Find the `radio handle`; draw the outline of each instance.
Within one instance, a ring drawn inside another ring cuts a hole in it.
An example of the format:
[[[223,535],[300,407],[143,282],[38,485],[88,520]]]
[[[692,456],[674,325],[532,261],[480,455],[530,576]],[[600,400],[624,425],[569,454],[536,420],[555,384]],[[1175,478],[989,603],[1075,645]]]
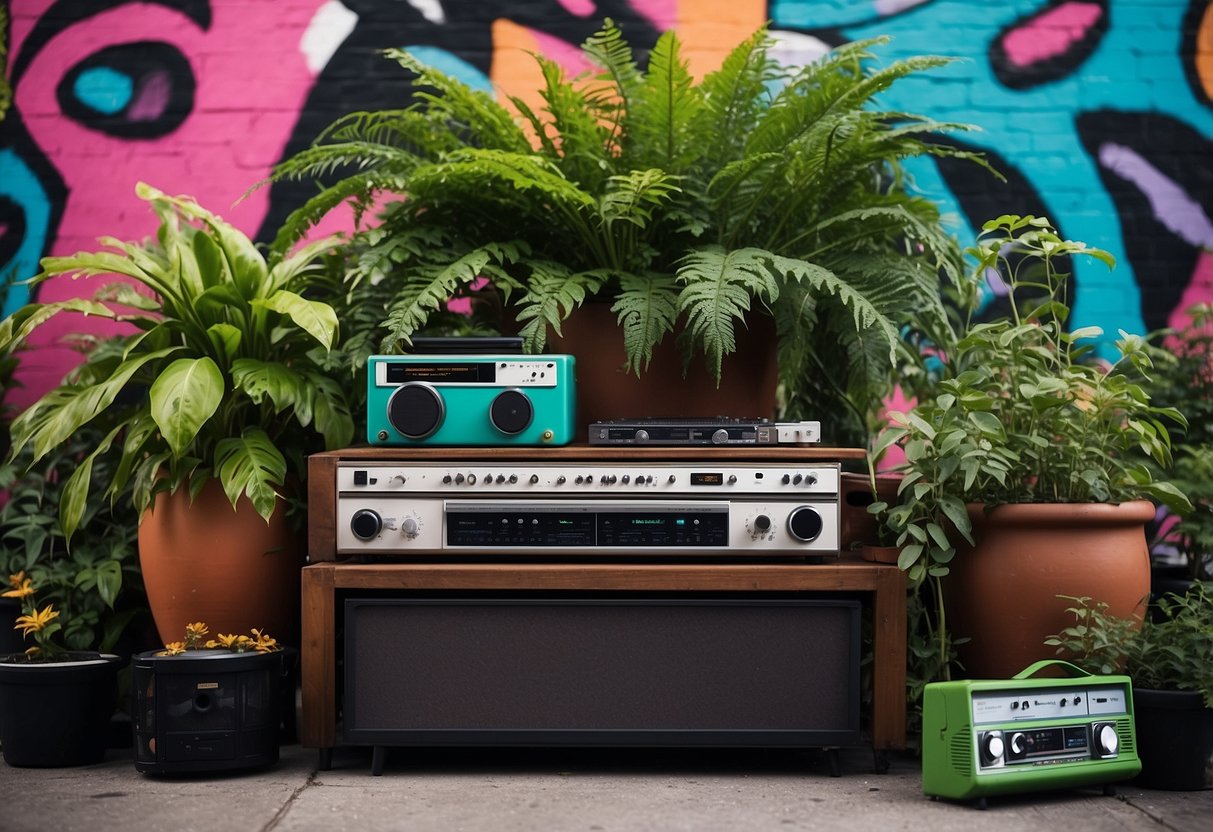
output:
[[[1070,677],[1088,677],[1094,675],[1067,661],[1056,659],[1048,659],[1035,662],[1012,677],[1014,679],[1026,679],[1046,668],[1055,667],[1066,671]]]

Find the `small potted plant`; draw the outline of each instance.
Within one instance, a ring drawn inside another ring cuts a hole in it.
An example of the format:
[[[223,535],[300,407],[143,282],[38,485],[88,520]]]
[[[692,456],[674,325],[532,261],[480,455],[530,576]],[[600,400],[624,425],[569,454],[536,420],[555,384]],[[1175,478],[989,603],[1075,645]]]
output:
[[[248,634],[211,634],[206,622],[187,623],[182,640],[166,643],[163,649],[142,652],[132,658],[133,708],[136,770],[154,774],[236,770],[267,766],[278,761],[286,655],[278,640],[257,627]],[[292,709],[294,688],[287,689]]]
[[[1072,257],[1091,257],[1113,265],[1107,252],[1061,238],[1045,218],[1006,215],[986,223],[977,246],[969,251],[976,265],[958,291],[959,321],[929,321],[921,333],[929,346],[916,375],[907,376],[916,403],[910,411],[891,413],[892,424],[874,445],[876,456],[896,444],[904,452],[898,500],[871,506],[898,536],[899,562],[914,584],[933,583],[940,664],[947,665],[950,632],[968,640],[959,653],[966,673],[977,678],[1008,678],[1041,657],[1041,641],[1064,624],[1065,612],[1056,594],[1088,594],[1108,602],[1116,615],[1140,614],[1150,578],[1144,527],[1155,515],[1154,499],[1184,513],[1191,506],[1184,494],[1156,474],[1172,462],[1168,425],[1186,423],[1179,411],[1152,403],[1143,386],[1150,362],[1142,338],[1123,333],[1116,344],[1120,357],[1108,366],[1094,360],[1089,340],[1103,334],[1095,326],[1068,332],[1067,263]],[[976,317],[989,278],[1006,286],[1011,314],[983,322]]]
[[[770,55],[774,42],[764,28],[738,45],[717,70],[696,81],[674,31],[661,35],[642,68],[619,28],[609,20],[582,48],[591,73],[569,79],[558,64],[538,55],[543,111],[511,96],[511,108],[397,49],[388,52],[414,79],[415,97],[405,109],[352,113],[327,128],[312,146],[277,167],[273,179],[327,179],[328,186],[286,220],[276,246],[289,246],[330,210],[350,200],[359,216],[379,208],[381,221],[356,236],[354,274],[380,314],[383,351],[399,352],[450,298],[484,282],[512,304],[498,326],[520,328],[529,352],[551,347],[577,356],[581,421],[644,415],[773,416],[777,375],[787,385],[789,407],[812,408],[812,418],[851,418],[853,397],[880,402],[897,335],[895,322],[911,309],[938,308],[938,273],[955,269],[954,245],[941,226],[937,206],[902,187],[901,162],[916,155],[968,156],[933,135],[966,128],[874,106],[879,93],[902,78],[947,64],[947,58],[915,57],[876,67],[874,51],[886,38],[844,45],[805,67],[785,70]],[[701,385],[685,371],[696,354],[707,362]],[[739,354],[752,336],[759,343],[741,361]]]
[[[1124,673],[1132,677],[1138,753],[1144,766],[1136,782],[1150,788],[1189,790],[1213,787],[1213,599],[1206,584],[1197,582],[1186,594],[1164,596],[1144,621],[1111,615],[1107,603],[1084,596],[1062,598],[1075,604],[1066,610],[1074,616],[1074,623],[1045,640],[1046,645],[1056,647],[1057,654],[1094,673]]]
[[[40,323],[61,313],[103,316],[129,325],[131,333],[100,341],[70,377],[20,414],[12,423],[13,457],[30,447],[29,464],[36,464],[87,424],[104,424],[105,430],[64,483],[59,518],[69,544],[81,521],[101,459],[113,466],[103,486],[111,500],[128,495],[139,517],[139,558],[149,604],[163,639],[203,615],[226,630],[241,630],[265,622],[280,632],[294,632],[302,551],[285,509],[298,499],[309,452],[345,446],[354,434],[346,387],[329,373],[328,352],[338,338],[338,315],[326,300],[341,297],[340,279],[324,267],[335,240],[326,238],[268,260],[244,234],[190,198],[169,195],[140,182],[136,191],[160,220],[155,241],[142,244],[102,238],[103,250],[43,259],[40,280],[59,275],[107,278],[94,297],[25,305],[0,324],[0,350],[19,346]]]
[[[0,743],[6,763],[15,766],[44,767],[83,765],[98,762],[104,757],[109,736],[109,725],[115,709],[117,673],[122,660],[117,655],[65,649],[61,634],[72,626],[51,603],[38,603],[34,581],[20,571],[8,578],[8,589],[0,595],[20,600],[22,612],[16,619],[16,627],[32,645],[24,652],[0,655]]]

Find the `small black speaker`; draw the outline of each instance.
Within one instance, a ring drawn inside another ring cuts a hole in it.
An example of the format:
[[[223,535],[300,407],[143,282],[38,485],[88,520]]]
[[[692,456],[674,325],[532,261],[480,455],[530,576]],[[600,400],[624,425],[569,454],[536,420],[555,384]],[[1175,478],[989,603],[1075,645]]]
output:
[[[345,603],[344,741],[364,745],[578,745],[834,747],[860,742],[860,605],[858,601],[723,595],[716,597],[651,597],[348,598]]]
[[[224,650],[192,650],[176,656],[157,655],[160,651],[139,653],[132,659],[133,713],[136,770],[144,773],[161,774],[236,770],[273,765],[279,758],[283,679],[287,666],[286,653],[234,653]]]

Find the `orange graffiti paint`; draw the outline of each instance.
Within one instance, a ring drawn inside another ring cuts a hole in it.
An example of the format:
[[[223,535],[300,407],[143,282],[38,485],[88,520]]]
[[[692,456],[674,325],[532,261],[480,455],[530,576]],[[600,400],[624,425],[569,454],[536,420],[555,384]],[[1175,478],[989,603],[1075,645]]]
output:
[[[1213,2],[1206,7],[1198,29],[1195,59],[1196,72],[1206,96],[1213,99]]]

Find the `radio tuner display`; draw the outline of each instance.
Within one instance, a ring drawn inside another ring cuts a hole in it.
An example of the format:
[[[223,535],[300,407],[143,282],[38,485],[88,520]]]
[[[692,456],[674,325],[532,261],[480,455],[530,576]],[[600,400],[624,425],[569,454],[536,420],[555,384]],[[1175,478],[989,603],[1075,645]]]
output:
[[[692,472],[690,475],[690,484],[693,486],[718,486],[724,484],[724,477],[722,473],[716,472]]]
[[[502,509],[458,506],[447,508],[447,545],[454,547],[515,546],[538,547],[618,547],[641,548],[666,547],[728,547],[728,509],[646,510],[604,510],[588,507],[541,509],[521,507]]]
[[[386,381],[390,384],[402,384],[408,382],[424,381],[434,383],[460,383],[471,384],[492,383],[496,380],[495,365],[490,362],[436,362],[434,363],[390,363],[385,366]]]

